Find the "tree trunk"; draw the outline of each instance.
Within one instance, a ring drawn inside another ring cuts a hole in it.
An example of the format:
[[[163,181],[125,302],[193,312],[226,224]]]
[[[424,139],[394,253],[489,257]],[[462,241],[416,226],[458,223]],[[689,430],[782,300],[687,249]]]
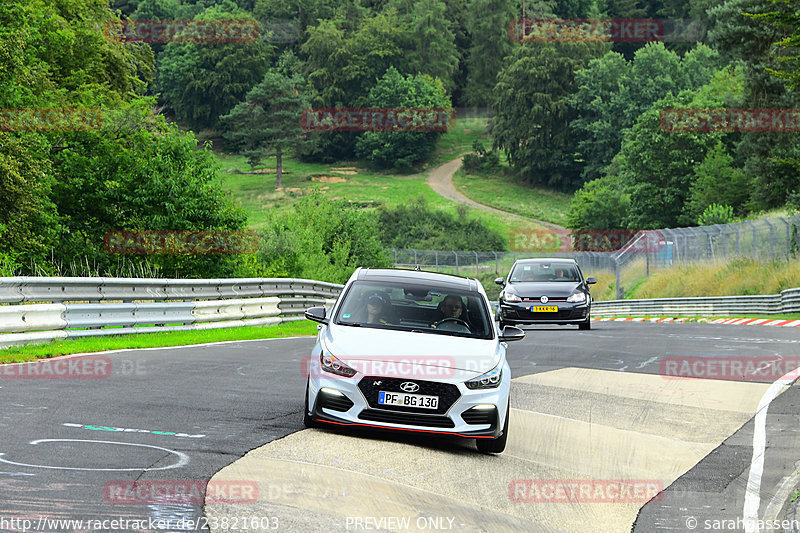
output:
[[[279,145],[276,152],[276,189],[282,188],[282,151]]]

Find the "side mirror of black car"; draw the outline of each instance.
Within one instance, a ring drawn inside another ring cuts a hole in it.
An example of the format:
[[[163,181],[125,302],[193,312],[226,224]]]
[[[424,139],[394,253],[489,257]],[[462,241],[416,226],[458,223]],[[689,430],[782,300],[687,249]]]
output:
[[[592,277],[588,277],[587,279],[586,277],[586,283],[592,285],[590,284],[595,284],[598,282],[596,278]]]
[[[325,324],[329,324],[329,320],[326,316],[326,311],[325,307],[319,306],[310,308],[305,311],[305,318],[307,319]]]
[[[505,281],[503,277],[499,277],[494,280],[494,282],[497,284],[501,286],[503,286],[505,285]]]
[[[499,340],[502,342],[507,342],[521,340],[526,336],[523,330],[517,327],[513,326],[505,326],[502,331]]]

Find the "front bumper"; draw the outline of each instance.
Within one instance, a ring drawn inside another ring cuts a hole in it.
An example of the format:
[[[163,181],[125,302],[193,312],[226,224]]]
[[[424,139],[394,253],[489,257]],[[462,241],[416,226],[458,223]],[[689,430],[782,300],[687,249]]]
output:
[[[559,324],[579,324],[585,322],[590,313],[590,304],[584,303],[577,304],[561,301],[542,304],[538,302],[526,301],[527,302],[513,303],[501,302],[498,314],[498,318],[508,325]],[[537,312],[531,311],[531,306],[554,305],[558,307],[558,312]]]
[[[470,438],[498,438],[502,433],[501,423],[504,419],[508,407],[509,377],[506,369],[503,380],[497,389],[471,390],[461,383],[426,382],[438,387],[450,389],[449,397],[444,390],[440,395],[440,409],[434,410],[377,406],[374,399],[368,399],[374,381],[386,381],[392,379],[360,375],[346,379],[320,377],[309,382],[309,403],[312,418],[316,421],[334,426],[349,426],[383,430],[438,434]],[[452,399],[449,405],[441,404]],[[424,385],[425,381],[413,380]]]

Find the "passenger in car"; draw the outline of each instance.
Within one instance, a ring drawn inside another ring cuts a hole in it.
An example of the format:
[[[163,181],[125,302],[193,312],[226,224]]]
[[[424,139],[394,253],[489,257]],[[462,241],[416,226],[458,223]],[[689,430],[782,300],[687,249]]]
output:
[[[389,311],[388,309],[389,305],[384,296],[379,293],[374,293],[366,299],[366,317],[365,322],[371,324],[388,324]]]

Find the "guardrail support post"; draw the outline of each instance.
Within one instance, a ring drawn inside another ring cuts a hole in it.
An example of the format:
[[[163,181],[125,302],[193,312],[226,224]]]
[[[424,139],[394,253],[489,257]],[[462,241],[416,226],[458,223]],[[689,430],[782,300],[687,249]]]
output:
[[[620,273],[619,264],[617,258],[613,258],[616,283],[616,299],[619,300],[623,299],[623,290],[620,284]]]

